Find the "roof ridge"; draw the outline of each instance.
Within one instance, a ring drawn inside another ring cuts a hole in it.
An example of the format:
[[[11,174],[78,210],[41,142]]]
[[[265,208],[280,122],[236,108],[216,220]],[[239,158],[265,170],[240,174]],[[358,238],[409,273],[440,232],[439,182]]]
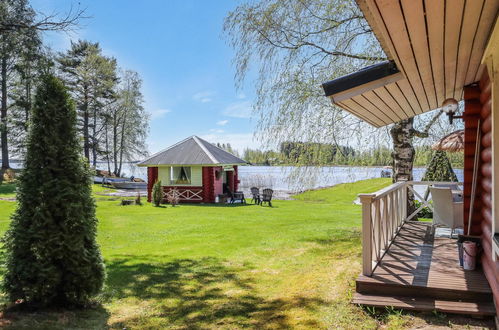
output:
[[[186,138],[170,146],[155,153],[144,160],[138,163],[137,165],[144,163],[152,158],[175,147],[180,144],[190,139],[195,137],[194,135]]]
[[[213,155],[200,140],[205,141],[200,138],[194,135],[192,137],[196,142],[208,156],[212,161],[215,164],[219,163],[219,162]]]
[[[220,150],[233,156],[236,157],[236,156],[224,149],[220,147],[219,147],[214,143],[210,143],[210,142],[198,137],[197,137],[198,139],[207,143],[209,143],[209,145]]]

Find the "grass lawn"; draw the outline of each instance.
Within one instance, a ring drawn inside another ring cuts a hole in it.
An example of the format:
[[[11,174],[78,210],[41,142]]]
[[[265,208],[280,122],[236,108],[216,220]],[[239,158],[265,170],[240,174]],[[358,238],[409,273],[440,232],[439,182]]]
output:
[[[31,329],[99,329],[110,328],[125,329],[195,328],[230,329],[247,327],[260,328],[404,328],[431,324],[464,326],[469,322],[476,325],[489,325],[488,321],[477,321],[436,314],[432,315],[410,314],[393,311],[375,314],[350,303],[355,279],[361,268],[361,246],[360,242],[361,208],[352,203],[358,193],[375,191],[389,184],[389,179],[375,179],[299,194],[291,201],[275,201],[274,208],[255,206],[180,205],[176,207],[120,206],[118,199],[101,195],[103,188],[95,186],[98,217],[100,221],[98,238],[105,260],[108,276],[103,293],[98,297],[94,308],[82,311],[49,311],[26,313],[7,311],[0,320],[0,326]],[[10,215],[16,205],[13,201],[0,201],[0,234],[7,229]],[[0,186],[0,198],[12,194],[14,189]]]

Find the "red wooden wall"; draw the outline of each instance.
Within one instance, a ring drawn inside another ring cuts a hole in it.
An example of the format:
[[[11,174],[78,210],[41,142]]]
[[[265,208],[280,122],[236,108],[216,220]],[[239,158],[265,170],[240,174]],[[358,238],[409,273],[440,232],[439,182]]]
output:
[[[158,178],[158,167],[148,167],[147,170],[148,179],[147,184],[148,197],[147,198],[148,202],[151,202],[152,200],[152,188],[154,184]]]
[[[479,84],[465,88],[465,131],[464,190],[464,217],[465,228],[468,228],[468,219],[470,207],[474,160],[478,126],[480,126],[481,142],[480,146],[476,197],[473,208],[471,234],[480,235],[482,239],[483,251],[481,260],[485,274],[494,294],[494,298],[498,315],[499,315],[499,269],[499,262],[494,262],[492,258],[492,194],[492,124],[491,111],[492,107],[491,92],[491,83],[486,69]]]
[[[215,201],[215,193],[214,189],[215,175],[215,171],[213,167],[203,167],[202,172],[203,194],[203,202],[207,203],[211,203]]]

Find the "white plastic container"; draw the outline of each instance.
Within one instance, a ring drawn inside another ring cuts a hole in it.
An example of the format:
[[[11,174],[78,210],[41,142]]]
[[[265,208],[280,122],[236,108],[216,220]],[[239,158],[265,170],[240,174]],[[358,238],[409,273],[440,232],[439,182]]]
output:
[[[476,242],[466,241],[464,242],[463,243],[463,266],[464,270],[474,270],[476,266],[477,248]]]

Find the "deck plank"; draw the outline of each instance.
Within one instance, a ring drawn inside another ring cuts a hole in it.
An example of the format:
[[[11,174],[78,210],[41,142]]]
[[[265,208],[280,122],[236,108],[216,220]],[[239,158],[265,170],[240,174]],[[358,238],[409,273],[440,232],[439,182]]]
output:
[[[384,305],[417,310],[429,310],[434,309],[456,313],[472,310],[477,314],[490,315],[489,306],[492,302],[492,292],[483,272],[479,267],[473,271],[465,271],[460,267],[458,258],[457,239],[435,237],[434,227],[427,223],[413,221],[404,223],[399,233],[371,276],[360,275],[357,281],[357,292],[354,303],[376,306]],[[488,310],[484,313],[480,304],[484,304]]]
[[[431,299],[418,297],[414,298],[397,296],[391,297],[383,297],[372,295],[368,295],[356,293],[353,299],[353,303],[362,305],[366,305],[378,307],[392,306],[396,308],[418,311],[437,311],[447,313],[480,316],[491,316],[495,315],[495,309],[493,303],[489,302],[474,302],[452,301]]]
[[[390,248],[374,272],[372,278],[379,281],[386,281],[405,285],[422,286],[432,288],[449,288],[459,290],[478,290],[482,292],[492,292],[480,268],[473,271],[465,271],[459,266],[457,245],[455,239],[435,237],[433,227],[427,224],[418,222],[408,222],[403,227]]]

